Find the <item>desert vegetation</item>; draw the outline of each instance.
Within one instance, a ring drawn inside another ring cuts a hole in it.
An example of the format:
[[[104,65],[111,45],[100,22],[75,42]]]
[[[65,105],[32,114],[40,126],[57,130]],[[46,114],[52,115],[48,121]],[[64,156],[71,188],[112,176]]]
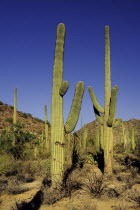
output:
[[[109,26],[105,26],[105,85],[104,108],[100,106],[91,87],[88,88],[92,102],[89,106],[93,105],[94,113],[95,111],[96,120],[83,126],[80,130],[74,132],[79,117],[84,91],[84,82],[78,82],[76,86],[70,112],[66,121],[64,124],[63,107],[63,98],[67,91],[69,86],[68,82],[63,80],[63,65],[65,32],[65,25],[60,23],[57,28],[55,54],[54,59],[52,92],[51,123],[48,119],[47,106],[44,104],[44,121],[37,118],[33,118],[31,114],[19,112],[17,109],[18,98],[17,93],[17,88],[14,89],[14,106],[12,107],[0,102],[0,209],[45,209],[68,209],[72,210],[85,209],[99,210],[103,208],[106,210],[113,209],[117,210],[136,209],[140,209],[140,120],[132,119],[126,122],[121,119],[115,119],[118,87],[117,85],[111,89],[110,64],[110,39]]]

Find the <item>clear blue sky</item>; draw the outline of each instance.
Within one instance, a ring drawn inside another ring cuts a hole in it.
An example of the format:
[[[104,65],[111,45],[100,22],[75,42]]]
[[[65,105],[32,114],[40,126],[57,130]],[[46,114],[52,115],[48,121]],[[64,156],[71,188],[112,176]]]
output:
[[[70,84],[70,88],[64,98],[64,115],[66,120],[69,112],[74,93],[76,83],[79,81],[85,81],[85,91],[80,118],[76,130],[83,124],[95,120],[92,104],[88,92],[88,86],[92,86],[100,103],[104,105],[104,25],[110,25],[111,49],[111,72],[112,86],[118,85],[119,89],[117,105],[117,118],[123,118],[123,120],[128,120],[132,118],[140,119],[140,26],[140,0],[58,0],[0,0],[0,100],[8,104],[13,105],[13,97],[14,87],[18,88],[18,110],[23,112],[30,113],[35,117],[44,119],[44,105],[48,105],[49,119],[50,121],[52,82],[52,73],[53,67],[56,32],[56,28],[59,23],[64,23],[66,27],[65,52],[64,59],[64,80],[68,80]]]

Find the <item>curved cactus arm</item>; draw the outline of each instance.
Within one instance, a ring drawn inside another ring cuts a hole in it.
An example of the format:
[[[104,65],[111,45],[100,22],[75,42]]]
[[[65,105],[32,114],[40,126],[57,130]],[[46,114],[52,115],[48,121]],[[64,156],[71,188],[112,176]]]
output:
[[[104,108],[100,106],[100,105],[97,100],[93,90],[91,86],[89,86],[88,89],[91,99],[93,104],[97,111],[98,109],[98,112],[103,113],[104,113]]]
[[[115,128],[119,126],[122,122],[123,120],[120,118],[116,120],[115,121],[113,124],[113,128]]]
[[[116,111],[116,103],[118,88],[118,86],[114,86],[116,87],[112,88],[111,92],[111,96],[109,110],[109,115],[108,122],[107,123],[109,127],[112,127],[115,117]]]
[[[64,126],[66,133],[72,132],[74,129],[77,123],[79,117],[82,101],[83,96],[84,92],[84,83],[82,82],[78,82],[76,86],[75,93],[71,108],[70,113],[66,122],[65,126]]]
[[[60,96],[62,96],[63,97],[66,93],[69,87],[69,85],[68,81],[63,81],[60,88],[59,92]]]
[[[101,116],[97,109],[94,107],[93,106],[96,118],[99,123],[99,124],[103,125],[103,116]]]

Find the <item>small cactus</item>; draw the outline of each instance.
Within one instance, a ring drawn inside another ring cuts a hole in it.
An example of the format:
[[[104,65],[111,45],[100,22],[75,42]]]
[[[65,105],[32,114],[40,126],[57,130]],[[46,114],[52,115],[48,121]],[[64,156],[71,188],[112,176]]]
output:
[[[44,106],[45,120],[45,146],[48,153],[50,150],[49,137],[49,133],[48,122],[48,118],[47,107],[45,104]]]
[[[135,150],[136,146],[135,140],[135,136],[134,129],[132,129],[131,132],[131,140],[132,146],[132,150]]]
[[[13,120],[13,124],[16,124],[17,122],[17,88],[14,88],[14,109]]]

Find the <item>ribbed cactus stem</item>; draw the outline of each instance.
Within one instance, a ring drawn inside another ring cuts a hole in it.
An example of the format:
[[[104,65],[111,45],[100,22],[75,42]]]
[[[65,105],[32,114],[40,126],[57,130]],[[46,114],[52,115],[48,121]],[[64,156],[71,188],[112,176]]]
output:
[[[13,119],[13,123],[16,124],[17,122],[17,88],[14,88],[14,110]]]
[[[95,141],[96,148],[96,152],[99,152],[100,150],[100,137],[99,128],[97,126],[96,131],[96,143]]]
[[[77,84],[74,99],[72,105],[70,114],[66,123],[65,127],[64,128],[63,115],[63,97],[66,92],[68,88],[68,83],[67,81],[63,81],[63,57],[64,49],[65,29],[65,25],[61,23],[61,24],[58,25],[57,30],[56,42],[55,55],[54,63],[53,76],[52,98],[52,106],[51,111],[52,109],[51,124],[51,154],[52,152],[51,166],[52,186],[55,187],[59,184],[59,185],[62,184],[64,169],[65,151],[65,146],[66,142],[64,140],[64,136],[65,132],[69,132],[73,131],[76,125],[79,115],[81,107],[82,100],[84,89],[84,85],[82,81]]]
[[[103,139],[101,147],[104,149],[104,160],[105,166],[104,171],[107,176],[113,175],[112,174],[113,146],[113,134],[112,129],[115,127],[119,126],[119,125],[122,121],[121,119],[115,120],[116,110],[116,100],[118,88],[116,85],[111,91],[111,82],[110,63],[110,39],[109,26],[105,26],[105,68],[104,73],[105,71],[104,95],[104,108],[101,107],[97,100],[91,86],[88,88],[89,92],[93,105],[96,118],[100,125],[103,126]]]
[[[93,90],[91,86],[88,87],[89,92],[92,102],[94,105],[94,106],[98,112],[104,113],[104,108],[100,106],[100,105],[97,100]]]
[[[111,81],[110,76],[111,78],[110,71],[110,41],[109,30],[109,26],[105,26],[105,98],[104,102],[105,116],[104,114],[105,118],[106,122],[107,122],[109,114],[109,108],[111,93]]]
[[[107,175],[111,175],[112,173],[112,155],[113,149],[111,146],[110,140],[111,141],[112,141],[111,136],[112,138],[112,127],[108,127],[107,124],[109,116],[109,109],[111,94],[111,81],[110,76],[111,78],[110,71],[110,41],[109,30],[109,26],[105,26],[105,87],[104,108],[105,111],[104,116],[104,125],[103,123],[104,131],[104,140],[105,146],[104,150],[105,168],[105,172]]]
[[[40,147],[43,148],[44,148],[44,132],[42,131],[40,143]]]
[[[110,103],[109,110],[109,115],[108,122],[107,123],[109,127],[112,127],[115,119],[116,109],[116,99],[118,90],[118,86],[114,86],[116,87],[112,88],[111,93]]]
[[[79,117],[80,111],[82,100],[83,95],[84,91],[84,83],[80,81],[80,82],[77,83],[75,91],[74,97],[71,108],[68,118],[65,124],[65,131],[68,133],[73,131],[75,127],[75,126],[77,123]]]
[[[104,145],[103,132],[103,126],[100,126],[100,141],[101,149],[104,150]]]
[[[51,165],[52,183],[55,185],[58,181],[58,183],[61,182],[62,178],[61,179],[64,169],[64,131],[63,126],[64,128],[63,121],[63,112],[62,114],[63,108],[63,99],[60,95],[59,93],[62,82],[63,76],[63,60],[64,44],[65,32],[65,28],[64,24],[59,24],[57,28],[56,46],[55,51],[55,58],[54,63],[53,78],[52,97],[52,111],[51,130],[51,139],[52,159]]]
[[[69,87],[69,85],[68,81],[63,81],[60,88],[59,94],[62,96],[64,96],[66,93]]]

